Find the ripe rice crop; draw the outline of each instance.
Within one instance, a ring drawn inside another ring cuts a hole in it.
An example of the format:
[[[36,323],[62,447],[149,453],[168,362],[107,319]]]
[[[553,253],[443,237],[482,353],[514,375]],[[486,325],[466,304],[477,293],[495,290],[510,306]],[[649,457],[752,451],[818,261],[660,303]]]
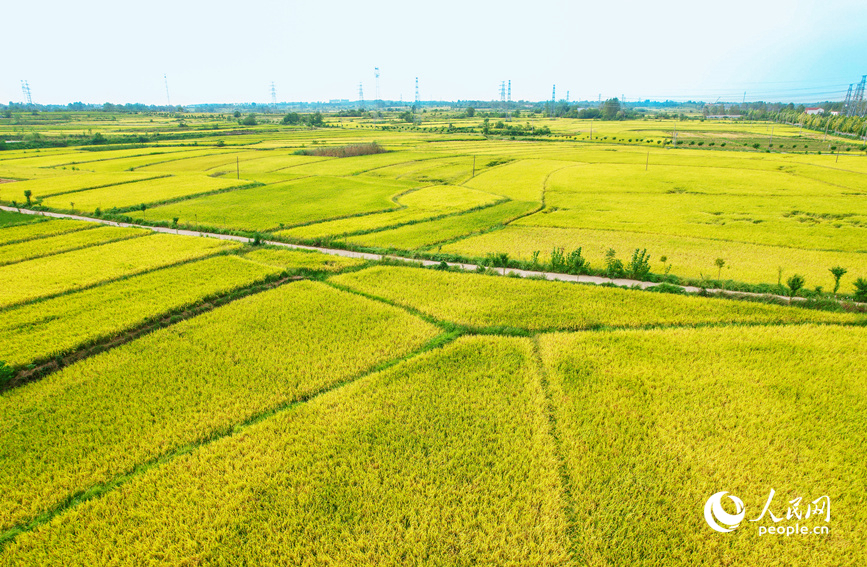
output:
[[[59,175],[52,177],[18,182],[14,185],[19,197],[23,195],[23,190],[32,190],[32,199],[36,200],[51,196],[94,188],[113,186],[133,182],[154,179],[158,175],[142,173],[121,173],[101,174],[86,172],[76,174],[64,175]],[[119,192],[124,190],[118,187]]]
[[[284,270],[299,272],[338,272],[344,269],[364,265],[366,260],[301,250],[292,250],[284,248],[261,248],[243,255],[247,259],[265,265],[278,267]]]
[[[521,160],[487,170],[464,184],[465,185],[509,198],[518,201],[537,202],[541,201],[544,187],[547,179],[554,172],[565,167],[574,167],[575,163],[564,161],[538,160]]]
[[[202,175],[184,175],[167,177],[83,191],[51,197],[43,200],[45,206],[57,209],[93,211],[98,208],[105,210],[113,208],[123,208],[159,202],[249,184],[249,181],[229,179],[215,178]]]
[[[377,365],[417,349],[439,332],[434,326],[395,308],[314,282],[299,282],[247,297],[67,367],[43,379],[9,391],[0,397],[0,529],[8,529],[62,502],[68,496],[131,471],[137,465],[196,442],[230,431],[236,424],[360,374]]]
[[[867,562],[867,535],[862,527],[867,521],[863,500],[864,447],[867,442],[867,343],[863,328],[801,326],[683,329],[581,334],[552,334],[539,337],[569,484],[574,555],[580,565],[718,565],[733,561],[746,565],[772,565],[783,559],[792,565],[859,566]],[[747,513],[735,534],[716,534],[705,522],[701,510],[710,496],[724,490],[742,499]],[[830,534],[795,537],[760,536],[757,528],[775,525],[767,515],[757,523],[772,489],[776,490],[769,511],[783,521],[778,526],[830,526]],[[795,498],[803,498],[800,515],[812,501],[824,495],[830,498],[831,518],[786,516]]]
[[[183,201],[155,208],[147,213],[148,218],[170,221],[175,217],[179,218],[181,223],[193,224],[197,221],[203,225],[254,231],[274,229],[281,225],[291,225],[344,216],[391,209],[398,207],[390,198],[412,187],[408,182],[348,178],[315,177],[207,196]]]
[[[68,353],[101,338],[112,337],[164,314],[195,304],[207,297],[231,291],[279,273],[282,269],[244,260],[235,256],[217,256],[199,261],[162,269],[98,286],[75,293],[31,304],[11,308],[4,311],[0,320],[0,359],[13,367],[20,367],[36,360],[45,360]]]
[[[0,307],[7,306],[76,289],[165,266],[238,248],[239,244],[213,239],[179,236],[167,234],[153,234],[148,236],[86,248],[0,267]]]
[[[407,361],[284,412],[148,472],[102,498],[84,503],[31,533],[23,534],[2,553],[0,564],[50,563],[79,566],[105,554],[107,541],[111,541],[111,560],[123,564],[140,564],[154,559],[170,564],[279,565],[331,564],[338,565],[571,565],[559,469],[538,370],[530,340],[474,336]]]
[[[864,315],[815,311],[782,306],[717,299],[658,294],[569,283],[522,279],[404,267],[375,266],[367,269],[334,277],[330,281],[425,313],[437,319],[475,327],[512,327],[532,330],[563,329],[575,330],[611,326],[685,325],[710,323],[781,323],[826,322],[850,323],[867,320]]]
[[[12,244],[0,246],[0,265],[8,264],[59,253],[74,249],[112,242],[151,234],[151,230],[143,229],[107,227],[98,227],[91,230],[81,231]]]
[[[441,242],[489,229],[493,227],[510,221],[537,208],[538,204],[515,201],[511,201],[479,210],[435,220],[413,224],[392,229],[348,238],[348,242],[364,246],[386,248],[390,247],[409,250],[434,245]]]
[[[50,220],[45,220],[39,217],[31,216],[27,216],[33,221],[24,224],[0,228],[0,245],[3,245],[31,240],[68,233],[81,230],[96,228],[97,225],[84,221],[78,221],[62,219]]]
[[[279,235],[293,238],[310,239],[339,236],[348,234],[385,228],[426,219],[436,216],[455,213],[495,203],[499,198],[492,194],[467,188],[444,185],[435,185],[416,190],[396,198],[397,202],[406,208],[396,211],[378,213],[301,226],[276,233]]]
[[[471,257],[482,258],[491,253],[506,252],[513,258],[530,260],[533,252],[539,250],[542,261],[548,261],[552,249],[562,247],[568,251],[581,247],[584,256],[594,268],[603,269],[606,250],[614,248],[618,257],[626,262],[634,249],[647,249],[651,257],[651,271],[663,274],[665,267],[659,259],[666,255],[672,273],[682,277],[716,279],[719,272],[714,262],[719,257],[726,262],[721,274],[722,279],[754,283],[785,284],[786,279],[796,272],[805,276],[808,286],[822,285],[825,290],[832,289],[834,281],[828,268],[838,265],[846,267],[851,275],[843,280],[843,287],[849,287],[853,279],[867,273],[867,254],[852,252],[834,252],[759,245],[672,235],[662,235],[617,231],[515,226],[509,226],[504,229],[471,237],[442,247],[442,251]]]

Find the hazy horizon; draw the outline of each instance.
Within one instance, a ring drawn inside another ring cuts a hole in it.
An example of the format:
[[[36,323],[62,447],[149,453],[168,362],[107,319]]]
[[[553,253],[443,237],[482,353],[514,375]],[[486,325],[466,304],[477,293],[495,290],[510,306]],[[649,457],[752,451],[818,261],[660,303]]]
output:
[[[857,83],[867,71],[867,5],[851,0],[784,2],[749,2],[741,0],[722,5],[698,5],[680,0],[663,6],[644,2],[620,2],[616,8],[569,2],[549,2],[530,7],[459,3],[452,0],[432,5],[329,3],[327,11],[316,4],[252,0],[241,11],[227,2],[181,4],[158,0],[145,11],[96,0],[74,4],[49,2],[33,5],[14,4],[5,8],[7,22],[29,24],[7,26],[7,45],[16,46],[0,82],[0,101],[22,102],[21,79],[29,82],[34,104],[66,104],[70,102],[167,104],[164,75],[168,78],[171,105],[269,103],[273,80],[278,101],[313,102],[335,99],[357,100],[360,82],[367,102],[377,98],[373,67],[380,67],[381,99],[412,101],[417,76],[421,100],[498,100],[500,81],[511,80],[513,100],[550,100],[554,83],[558,99],[591,100],[625,96],[626,100],[692,100],[736,102],[747,100],[807,102],[843,100],[850,83]]]

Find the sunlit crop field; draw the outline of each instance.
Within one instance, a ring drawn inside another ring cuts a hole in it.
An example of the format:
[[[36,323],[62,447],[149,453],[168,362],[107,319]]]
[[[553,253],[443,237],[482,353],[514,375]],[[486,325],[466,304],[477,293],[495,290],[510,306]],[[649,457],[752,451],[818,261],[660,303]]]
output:
[[[230,113],[75,114],[53,120],[50,112],[17,116],[31,131],[68,146],[0,150],[0,465],[0,566],[193,565],[669,566],[722,565],[860,567],[867,563],[864,461],[867,425],[867,309],[854,301],[867,273],[867,159],[856,140],[783,124],[661,119],[618,121],[555,119],[524,111],[507,124],[536,129],[533,135],[496,134],[501,116],[428,108],[411,124],[392,110],[358,116],[325,115],[323,127],[283,124],[280,114],[260,112],[255,126]],[[746,516],[733,533],[715,532],[705,506],[721,490],[742,500]],[[828,530],[808,537],[766,536],[760,531],[797,525]],[[0,136],[22,133],[0,115]],[[631,277],[664,284],[643,291]],[[685,294],[685,284],[718,291]],[[553,271],[573,281],[549,281]]]

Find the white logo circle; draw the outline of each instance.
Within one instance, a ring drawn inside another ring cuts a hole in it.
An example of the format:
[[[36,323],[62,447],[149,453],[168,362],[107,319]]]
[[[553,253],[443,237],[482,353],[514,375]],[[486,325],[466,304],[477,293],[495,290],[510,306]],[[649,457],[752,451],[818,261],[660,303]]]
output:
[[[705,504],[704,511],[705,520],[712,529],[724,533],[734,531],[743,519],[745,515],[745,510],[743,502],[737,497],[729,494],[729,498],[734,502],[736,509],[736,514],[728,514],[723,508],[721,503],[722,499],[729,492],[723,491],[711,496]]]

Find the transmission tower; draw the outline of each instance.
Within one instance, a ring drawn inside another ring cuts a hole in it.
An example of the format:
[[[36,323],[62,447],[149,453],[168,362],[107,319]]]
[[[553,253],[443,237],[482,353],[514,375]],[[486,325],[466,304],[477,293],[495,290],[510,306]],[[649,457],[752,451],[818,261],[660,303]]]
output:
[[[511,103],[512,102],[511,91],[511,80],[508,80],[507,98],[507,102]]]
[[[167,106],[171,106],[170,98],[169,93],[169,89],[167,80],[167,76],[168,75],[164,74],[164,80],[166,93],[167,99]]]
[[[364,106],[364,102],[363,87],[362,83],[360,81],[358,88],[358,94],[360,107],[363,111]]]
[[[565,100],[567,104],[569,103],[570,93],[567,89],[566,98]]]
[[[24,97],[25,100],[28,106],[32,105],[31,91],[28,82],[25,80],[21,80],[21,85]]]
[[[376,103],[378,107],[382,107],[382,103],[380,91],[380,71],[378,67],[375,67],[375,91]]]
[[[864,75],[856,88],[852,97],[851,106],[851,110],[848,116],[863,116],[865,112],[864,96],[865,92],[865,83],[867,83],[867,75]]]
[[[418,107],[420,103],[419,90],[418,81],[418,77],[415,77],[415,94],[414,103],[415,107]]]
[[[273,108],[276,108],[277,104],[277,100],[275,84],[272,80],[270,88],[271,98],[271,104]]]
[[[550,116],[553,117],[554,115],[554,110],[556,98],[556,84],[554,84],[552,90],[552,96],[551,109]]]
[[[849,84],[848,90],[846,96],[843,106],[843,112],[846,116],[850,116],[851,110],[851,103],[853,87],[853,84]]]
[[[499,90],[500,98],[501,105],[505,105],[506,99],[506,86],[505,81],[501,81]]]

